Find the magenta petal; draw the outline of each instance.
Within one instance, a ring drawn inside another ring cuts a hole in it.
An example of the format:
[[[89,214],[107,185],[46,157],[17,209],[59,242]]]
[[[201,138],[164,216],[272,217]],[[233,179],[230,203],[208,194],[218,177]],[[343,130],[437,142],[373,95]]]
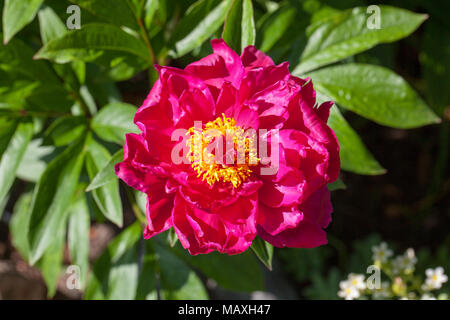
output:
[[[197,89],[190,91],[185,91],[179,99],[180,105],[183,111],[187,113],[192,121],[189,125],[193,124],[194,121],[202,121],[205,123],[212,119],[212,117],[215,113],[215,104],[208,100],[202,92]]]
[[[323,102],[317,109],[316,112],[318,116],[322,121],[326,123],[328,120],[330,112],[331,107],[335,104],[334,103],[333,101]]]
[[[273,208],[260,204],[259,207],[259,220],[258,225],[264,229],[264,231],[271,235],[276,235],[283,231],[297,227],[299,223],[303,220],[303,213],[299,211],[296,207],[287,207]]]
[[[288,176],[281,180],[277,183],[271,183],[266,181],[259,191],[260,201],[267,206],[272,207],[281,207],[285,206],[288,207],[292,206],[297,205],[301,202],[303,195],[304,182],[299,182],[299,178]]]
[[[151,185],[158,181],[166,176],[166,171],[152,161],[150,157],[144,157],[150,153],[146,147],[145,142],[141,135],[133,134],[127,134],[124,149],[124,161],[117,164],[116,163],[115,170],[117,176],[130,186],[145,193],[149,190]]]
[[[318,226],[307,221],[303,221],[305,222],[301,222],[297,228],[291,229],[286,230],[274,236],[271,235],[265,231],[262,227],[258,227],[258,235],[264,240],[268,242],[274,246],[280,248],[286,247],[301,248],[312,248],[323,245],[327,244],[326,232]]]
[[[312,222],[323,228],[327,227],[331,221],[331,214],[333,210],[330,198],[330,190],[325,186],[320,189],[314,193],[299,207],[301,212],[303,212],[306,218],[307,219]]]
[[[247,46],[243,51],[241,55],[241,57],[244,67],[248,68],[263,67],[273,66],[274,65],[273,60],[262,52],[258,50],[255,46]]]
[[[288,81],[290,77],[289,68],[289,62],[285,62],[281,64],[276,66],[271,66],[264,68],[260,67],[250,70],[248,70],[242,80],[239,90],[240,101],[243,102],[251,98],[255,94],[273,85],[279,81]]]
[[[211,43],[214,53],[208,56],[188,65],[185,69],[187,72],[200,78],[207,84],[213,88],[217,95],[222,85],[226,81],[230,82],[235,88],[239,88],[242,77],[244,73],[244,69],[240,57],[221,39],[215,39],[211,41]]]
[[[163,183],[160,183],[158,189],[154,186],[147,196],[147,209],[146,215],[148,224],[144,232],[144,238],[147,239],[164,231],[169,229],[172,225],[173,196],[165,193],[165,188]]]
[[[324,187],[311,196],[304,205],[301,206],[300,210],[304,215],[304,219],[300,222],[296,228],[288,229],[275,235],[272,235],[265,231],[262,226],[258,226],[258,235],[266,241],[277,247],[313,248],[327,243],[326,232],[321,228],[325,228],[331,220],[331,216],[332,208],[330,200],[330,193],[326,187]]]
[[[209,252],[213,250],[229,254],[237,254],[243,252],[250,246],[253,239],[256,235],[256,210],[255,212],[256,203],[247,202],[251,199],[241,199],[230,207],[225,207],[218,211],[214,212],[208,212],[194,205],[187,202],[181,197],[177,195],[175,198],[175,207],[173,217],[173,221],[175,230],[183,247],[189,250],[192,255]],[[242,218],[237,218],[229,215],[234,209],[233,214]]]

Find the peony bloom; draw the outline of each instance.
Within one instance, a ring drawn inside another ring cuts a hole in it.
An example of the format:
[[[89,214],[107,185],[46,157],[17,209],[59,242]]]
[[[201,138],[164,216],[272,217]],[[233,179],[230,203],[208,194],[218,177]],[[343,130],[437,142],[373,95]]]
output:
[[[252,46],[246,47],[241,56],[232,51],[223,40],[213,40],[211,42],[214,53],[189,65],[184,69],[156,66],[160,76],[143,104],[136,113],[134,120],[141,134],[127,134],[124,149],[124,161],[116,165],[116,175],[132,187],[147,194],[147,226],[143,235],[147,239],[173,227],[183,247],[193,255],[215,251],[236,255],[248,249],[256,235],[277,247],[314,247],[328,243],[324,229],[330,223],[332,208],[327,184],[336,180],[340,171],[339,145],[333,132],[327,125],[331,101],[316,107],[315,94],[311,81],[291,76],[287,62],[275,66],[272,59]],[[234,156],[238,142],[242,144],[245,154],[245,164],[220,164],[210,161],[216,154],[207,152],[205,144],[200,143],[200,150],[193,142],[197,136],[202,137],[205,131],[211,128],[224,135],[225,130],[267,130],[260,140],[272,146],[273,141],[278,141],[278,148],[269,147],[270,157],[278,153],[277,171],[270,175],[261,173],[261,169],[270,165],[257,158],[249,164],[251,149],[242,135],[235,135]],[[179,139],[173,139],[174,130],[187,129],[187,143],[189,163],[174,163],[172,152],[180,143]],[[201,121],[200,131],[194,128],[194,121]],[[196,153],[206,155],[201,159],[195,157]]]

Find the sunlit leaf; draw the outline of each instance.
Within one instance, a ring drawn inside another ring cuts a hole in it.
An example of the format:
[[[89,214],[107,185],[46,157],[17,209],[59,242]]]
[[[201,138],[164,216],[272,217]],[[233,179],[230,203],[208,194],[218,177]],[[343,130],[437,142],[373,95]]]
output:
[[[14,35],[33,20],[39,8],[44,0],[29,0],[25,1],[11,0],[4,0],[3,19],[3,40],[5,45],[11,40]]]
[[[399,128],[414,128],[433,123],[438,123],[440,120],[403,78],[386,68],[378,66],[362,64],[346,64],[322,69],[308,74],[312,78],[314,85],[317,90],[333,100],[341,106],[375,122],[384,125]]]

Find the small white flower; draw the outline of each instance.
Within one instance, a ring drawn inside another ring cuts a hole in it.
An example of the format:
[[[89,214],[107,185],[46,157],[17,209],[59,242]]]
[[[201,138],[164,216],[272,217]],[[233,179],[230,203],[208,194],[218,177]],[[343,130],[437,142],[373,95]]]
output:
[[[425,281],[425,285],[427,288],[436,289],[440,289],[442,286],[442,284],[448,281],[448,277],[444,273],[444,269],[441,267],[437,267],[436,269],[432,269],[430,268],[426,270],[426,274],[427,278]]]
[[[421,287],[422,290],[425,291],[430,291],[434,290],[434,287],[431,285],[427,283],[423,283]]]
[[[347,280],[345,281],[341,281],[339,285],[340,287],[340,291],[338,292],[338,296],[347,300],[351,300],[356,299],[360,297],[360,293],[358,289],[354,286]]]
[[[373,298],[377,300],[379,300],[391,297],[391,293],[389,289],[390,287],[390,283],[387,281],[385,281],[381,283],[381,288],[377,289],[373,289]]]
[[[383,263],[387,261],[393,254],[392,250],[390,250],[385,242],[381,242],[379,246],[373,246],[372,249],[373,255],[372,257],[374,261],[379,261]]]
[[[422,295],[421,300],[436,300],[436,299],[433,295],[426,293]]]
[[[406,251],[403,255],[399,256],[396,257],[393,262],[393,271],[396,275],[397,274],[403,271],[408,272],[412,272],[414,269],[415,264],[417,263],[417,259],[415,255],[414,249],[410,248],[406,250]]]
[[[358,274],[350,273],[348,276],[348,282],[357,289],[360,290],[364,290],[366,287],[365,279],[364,275],[360,274]]]

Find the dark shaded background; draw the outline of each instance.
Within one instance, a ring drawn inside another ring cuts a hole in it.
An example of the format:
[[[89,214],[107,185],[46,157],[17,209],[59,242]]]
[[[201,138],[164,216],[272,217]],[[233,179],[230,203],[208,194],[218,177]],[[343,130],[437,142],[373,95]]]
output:
[[[449,233],[450,211],[450,173],[449,169],[450,111],[450,21],[447,16],[450,12],[450,1],[384,1],[383,3],[430,15],[429,19],[411,37],[392,44],[381,45],[365,53],[352,58],[356,61],[383,65],[393,70],[405,78],[443,120],[441,124],[410,130],[393,129],[381,126],[350,113],[345,114],[348,121],[359,134],[375,157],[388,170],[386,174],[379,176],[362,176],[342,171],[341,177],[348,189],[333,192],[332,199],[334,206],[333,221],[328,229],[330,242],[328,246],[315,249],[288,249],[276,250],[275,271],[267,273],[267,292],[258,298],[336,298],[338,282],[350,272],[362,272],[371,258],[370,246],[382,240],[389,242],[401,253],[408,247],[414,247],[419,254],[418,271],[430,266],[443,265],[448,274],[450,270],[450,238]],[[0,291],[3,298],[45,298],[46,290],[38,271],[27,266],[11,246],[7,225],[4,219],[0,224]],[[118,84],[125,101],[140,106],[148,91],[148,77],[144,72],[129,81]],[[117,230],[108,225],[94,225],[91,231],[91,249],[92,261],[96,258]],[[211,298],[246,298],[250,296],[223,291],[208,282]],[[370,1],[320,1],[340,9],[372,4]],[[55,298],[79,298],[61,287]],[[183,61],[171,61],[172,66],[183,65]],[[125,211],[125,219],[133,219],[132,213]]]

